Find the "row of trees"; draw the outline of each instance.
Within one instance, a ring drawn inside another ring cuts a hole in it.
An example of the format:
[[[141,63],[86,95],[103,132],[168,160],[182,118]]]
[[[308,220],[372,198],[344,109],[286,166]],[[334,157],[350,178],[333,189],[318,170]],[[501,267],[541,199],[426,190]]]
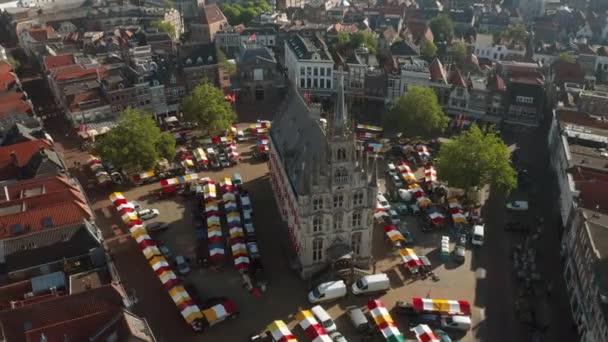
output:
[[[374,54],[376,53],[378,41],[376,35],[371,32],[359,31],[354,33],[342,32],[339,33],[335,42],[337,48],[350,48],[355,49],[360,47],[364,47],[368,49],[370,53]]]
[[[272,12],[272,9],[268,2],[264,0],[255,0],[253,1],[248,1],[243,4],[239,4],[235,3],[234,4],[226,3],[219,5],[222,11],[226,17],[230,25],[234,26],[241,24],[247,25],[262,12]]]
[[[447,181],[450,186],[461,188],[467,191],[480,188],[486,185],[490,185],[499,190],[507,192],[513,190],[517,184],[516,172],[510,164],[509,151],[496,130],[492,127],[483,129],[474,124],[470,129],[442,146],[437,159],[437,168],[441,178]],[[407,93],[399,98],[388,113],[385,125],[401,132],[408,136],[426,138],[438,136],[446,130],[449,120],[439,104],[435,93],[432,89],[419,87],[410,87]]]
[[[174,135],[160,130],[150,114],[133,108],[129,108],[123,111],[116,127],[100,138],[96,144],[95,149],[102,159],[110,162],[118,168],[128,173],[136,173],[152,169],[161,158],[172,159],[176,152]],[[199,128],[207,134],[214,134],[227,130],[236,119],[236,115],[233,110],[230,103],[225,101],[223,91],[207,82],[205,82],[195,88],[192,93],[183,99],[182,110],[185,120],[197,123]]]

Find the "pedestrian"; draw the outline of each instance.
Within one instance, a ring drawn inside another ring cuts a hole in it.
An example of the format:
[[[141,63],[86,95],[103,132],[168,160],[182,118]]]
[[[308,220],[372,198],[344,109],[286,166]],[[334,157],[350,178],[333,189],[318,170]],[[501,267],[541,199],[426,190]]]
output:
[[[373,269],[372,273],[375,274],[376,272],[377,262],[375,259],[373,262]]]
[[[431,289],[429,289],[429,291],[427,293],[425,298],[428,299],[430,299],[431,293]]]

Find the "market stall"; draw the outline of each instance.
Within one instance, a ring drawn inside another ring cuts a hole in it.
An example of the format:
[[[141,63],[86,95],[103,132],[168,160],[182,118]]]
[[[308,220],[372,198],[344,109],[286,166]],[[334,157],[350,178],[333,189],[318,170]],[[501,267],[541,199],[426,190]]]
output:
[[[426,194],[421,187],[417,184],[411,184],[409,188],[410,192],[413,194],[417,204],[420,207],[426,207],[432,204],[430,200],[426,195]]]
[[[383,128],[378,126],[369,125],[363,124],[357,124],[356,127],[357,130],[362,130],[374,132],[383,132]]]
[[[207,166],[209,162],[208,158],[206,154],[203,149],[199,147],[194,150],[193,149],[193,154],[198,164],[203,166]]]
[[[244,237],[244,232],[242,227],[241,218],[236,200],[235,190],[230,177],[224,177],[220,183],[220,188],[223,193],[222,197],[224,202],[224,211],[226,216],[226,220],[229,228],[229,233],[230,237],[229,241],[234,263],[238,271],[244,274],[249,270],[250,260]]]
[[[447,262],[449,260],[450,256],[450,240],[449,236],[442,236],[440,250],[441,248],[441,257],[443,262]]]
[[[206,318],[199,308],[194,302],[181,284],[181,282],[172,270],[169,264],[157,247],[154,241],[149,235],[143,223],[136,217],[124,222],[127,222],[131,235],[137,243],[148,262],[151,267],[157,275],[166,289],[185,320],[195,331],[201,331],[203,327],[203,322]],[[119,212],[128,212],[133,207],[120,192],[111,193],[109,198],[115,207]]]
[[[434,299],[424,298],[412,298],[412,303],[415,311],[419,312],[434,313],[449,315],[460,315],[471,316],[471,307],[469,301],[457,300]]]
[[[275,320],[269,325],[267,327],[268,332],[270,332],[274,342],[297,342],[297,340],[283,321],[279,320]]]
[[[409,330],[413,331],[417,338],[419,342],[440,342],[440,340],[439,339],[429,327],[429,326],[424,324],[420,324],[416,326],[415,326]]]
[[[397,328],[395,323],[388,311],[384,305],[380,300],[370,300],[367,304],[368,309],[376,326],[380,331],[387,342],[405,342],[405,339],[401,332]]]
[[[467,220],[464,214],[461,206],[457,198],[449,198],[448,200],[451,216],[452,214],[452,219],[455,224],[463,224],[467,222]]]
[[[400,248],[405,245],[406,241],[406,240],[402,233],[398,231],[396,227],[392,225],[388,225],[384,227],[384,231],[386,235],[396,248]]]
[[[416,177],[407,163],[403,162],[402,162],[397,165],[397,170],[400,172],[401,176],[406,183],[411,184],[416,182]]]
[[[416,151],[418,155],[418,156],[421,160],[425,160],[431,157],[430,153],[428,151],[427,147],[424,145],[420,144],[416,146]]]
[[[433,207],[429,207],[427,210],[427,213],[431,222],[432,223],[436,226],[440,226],[444,224],[445,222],[445,217],[437,208]]]
[[[150,171],[143,172],[135,175],[132,177],[134,183],[138,184],[152,178],[156,176],[156,174],[154,171],[150,170]]]
[[[401,257],[403,262],[408,268],[412,273],[417,273],[419,269],[419,267],[423,266],[424,264],[417,255],[414,251],[413,249],[408,248],[404,248],[399,250],[399,253]]]
[[[165,179],[160,181],[160,185],[161,187],[172,186],[186,183],[198,179],[198,174],[194,173],[192,173],[186,175],[173,178]]]
[[[424,179],[426,184],[430,186],[432,186],[436,181],[437,183],[437,173],[435,168],[431,165],[427,165],[425,166],[424,167]]]
[[[299,325],[304,331],[309,339],[313,342],[332,342],[332,340],[327,333],[321,324],[320,324],[309,310],[301,310],[295,315]]]
[[[217,204],[217,194],[215,181],[206,180],[203,186],[203,195],[205,206],[205,211],[207,227],[207,239],[210,259],[215,262],[221,261],[225,256],[224,238],[222,232],[221,223],[219,215],[219,210]]]

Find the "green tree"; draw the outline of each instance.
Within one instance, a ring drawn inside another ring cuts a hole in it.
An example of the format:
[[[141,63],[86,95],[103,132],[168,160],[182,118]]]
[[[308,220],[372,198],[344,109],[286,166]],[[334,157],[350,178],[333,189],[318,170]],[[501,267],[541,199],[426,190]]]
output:
[[[435,41],[441,41],[449,39],[453,35],[454,31],[454,26],[452,21],[448,15],[444,14],[440,14],[434,18],[430,21],[430,25]]]
[[[421,42],[420,47],[421,54],[425,57],[430,58],[435,57],[437,52],[437,48],[435,44],[431,41],[425,39]]]
[[[248,1],[243,4],[228,4],[228,3],[220,5],[222,11],[226,17],[230,25],[234,26],[240,24],[248,25],[253,19],[263,12],[270,12],[273,10],[266,0],[257,0],[255,1]]]
[[[465,44],[462,42],[457,42],[450,47],[449,51],[454,61],[459,64],[462,64],[465,58],[467,53],[467,49]]]
[[[418,136],[429,137],[443,132],[447,126],[448,119],[438,102],[436,94],[432,89],[428,88],[412,86],[408,88],[408,92],[399,97],[387,115],[386,126],[395,128],[409,136]]]
[[[351,47],[356,48],[363,46],[367,48],[372,54],[376,52],[377,44],[378,43],[376,35],[374,33],[365,31],[358,31],[350,36],[350,43]]]
[[[220,49],[218,49],[218,63],[220,66],[228,75],[233,76],[236,74],[237,70],[236,64],[230,62],[227,57],[225,53]]]
[[[450,186],[464,189],[466,194],[473,189],[479,189],[486,185],[490,185],[498,190],[508,192],[516,188],[517,184],[517,178],[516,173],[510,163],[510,153],[506,145],[498,135],[494,128],[484,131],[474,124],[469,130],[459,135],[450,142],[445,143],[440,149],[437,159],[437,170],[441,177],[447,181]]]
[[[242,7],[238,5],[227,4],[223,4],[222,6],[221,4],[221,9],[224,14],[228,20],[229,24],[234,26],[240,24],[240,20],[241,12]]]
[[[251,7],[246,7],[248,8],[245,8],[240,12],[239,21],[244,24],[247,25],[256,17],[259,12],[256,12],[256,9]]]
[[[198,86],[186,97],[182,101],[182,110],[187,121],[198,123],[200,128],[205,129],[208,134],[216,133],[229,128],[236,119],[236,116],[230,104],[224,100],[224,95],[222,91],[208,82],[204,82]]]
[[[507,28],[503,31],[501,35],[515,42],[521,43],[525,43],[528,36],[528,32],[525,26],[521,24],[516,24],[518,25],[511,26]]]
[[[175,39],[176,35],[176,30],[173,24],[169,22],[158,20],[156,20],[151,23],[151,27],[155,28],[160,32],[166,32],[173,39]]]
[[[346,32],[339,32],[337,38],[337,44],[340,46],[345,46],[349,44],[351,39],[350,34]]]
[[[572,55],[571,55],[566,52],[563,52],[559,54],[559,60],[563,62],[570,63],[572,64],[576,62],[576,58]]]
[[[99,139],[96,144],[95,149],[102,159],[110,162],[118,168],[129,173],[141,172],[153,168],[158,160],[162,158],[172,159],[175,154],[175,138],[170,134],[165,132],[161,132],[152,118],[149,114],[132,108],[128,108],[123,111],[116,127],[115,127]]]

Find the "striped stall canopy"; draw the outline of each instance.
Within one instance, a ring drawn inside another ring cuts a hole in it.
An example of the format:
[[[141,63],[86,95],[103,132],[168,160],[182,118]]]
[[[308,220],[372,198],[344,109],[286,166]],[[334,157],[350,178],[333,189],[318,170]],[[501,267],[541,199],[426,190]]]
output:
[[[397,165],[397,168],[401,174],[402,173],[411,172],[411,168],[406,164],[408,163],[402,162]]]
[[[217,201],[210,201],[206,203],[205,204],[205,211],[208,212],[215,212],[219,211],[219,207],[218,206]]]
[[[235,312],[235,308],[227,301],[220,304],[215,305],[209,308],[202,311],[203,315],[204,315],[208,322],[212,323],[218,320],[223,320],[228,316]]]
[[[231,223],[240,223],[240,214],[237,212],[231,212],[226,215],[227,222],[230,224]]]
[[[413,298],[412,301],[415,310],[428,312],[439,313],[454,315],[464,315],[471,316],[471,307],[469,301],[455,300],[436,299],[418,298]]]
[[[431,165],[426,165],[424,168],[424,172],[425,182],[431,184],[437,181],[437,173],[435,168]]]
[[[424,145],[417,145],[416,150],[420,157],[426,158],[430,157],[430,153],[428,151],[427,147]]]
[[[420,324],[416,326],[410,329],[410,330],[414,332],[419,342],[440,342],[440,341],[434,333],[428,326],[424,324]]]
[[[218,225],[208,226],[208,241],[212,242],[213,243],[218,242],[222,242],[222,231],[220,226]]]
[[[228,192],[223,194],[222,198],[224,202],[235,202],[236,200],[235,194],[231,192]]]
[[[370,300],[367,305],[369,311],[373,319],[376,326],[381,332],[386,341],[391,342],[406,342],[402,334],[396,326],[394,321],[390,315],[388,311],[382,302],[378,300]]]
[[[228,212],[234,212],[238,211],[238,207],[235,201],[231,201],[229,202],[225,202],[224,207],[224,209]]]
[[[144,172],[139,174],[138,173],[139,179],[143,180],[144,179],[150,178],[155,176],[155,172],[153,171],[146,171],[148,172]]]
[[[204,185],[203,189],[204,193],[204,197],[206,201],[209,200],[215,199],[217,198],[217,194],[216,187],[214,182],[210,182],[205,185]]]
[[[149,263],[155,271],[160,268],[163,267],[168,267],[170,266],[166,259],[162,256],[157,256],[150,259],[149,258]]]
[[[387,236],[392,242],[405,241],[405,239],[403,235],[397,230],[395,226],[391,225],[388,225],[384,227],[385,234],[387,235]]]
[[[146,258],[147,259],[149,260],[155,257],[164,256],[156,246],[152,245],[153,246],[147,246],[146,248],[142,249],[142,252]]]
[[[125,213],[121,215],[121,220],[122,218],[123,222],[128,223],[139,219],[138,215],[134,212],[125,212]]]
[[[178,178],[171,178],[169,179],[165,179],[160,181],[160,186],[163,187],[174,185],[180,184]]]
[[[233,185],[230,177],[225,177],[220,181],[220,185],[221,189],[225,192],[228,192],[232,191],[232,187]]]
[[[283,321],[279,320],[274,320],[271,324],[267,326],[267,329],[270,333],[272,337],[275,342],[297,342],[297,340]]]
[[[194,166],[194,162],[192,158],[190,157],[185,157],[181,162],[182,166],[186,167],[192,167]]]
[[[449,198],[448,201],[450,209],[450,212],[454,223],[466,223],[466,217],[464,216],[462,208],[459,202],[456,198]]]
[[[304,330],[307,336],[311,341],[316,342],[332,342],[332,340],[327,333],[323,327],[315,318],[312,313],[308,310],[303,310],[296,313],[296,318],[300,327]]]
[[[221,224],[220,221],[220,217],[218,216],[209,216],[206,221],[208,226],[208,227],[213,226],[218,226]]]
[[[194,150],[193,149],[193,154],[196,159],[198,163],[207,164],[209,162],[206,154],[203,149],[199,147]]]
[[[366,130],[376,132],[382,132],[384,128],[377,126],[362,124],[357,124],[356,127],[357,129],[362,130]]]
[[[404,248],[404,249],[399,250],[399,253],[402,258],[403,262],[407,265],[408,268],[412,268],[424,265],[422,261],[421,261],[413,250],[408,248]]]
[[[230,227],[229,232],[230,238],[231,240],[244,239],[245,237],[244,231],[242,227],[239,226],[235,226],[231,228]]]
[[[91,154],[87,162],[90,165],[96,164],[100,164],[101,163],[101,159],[99,157],[92,155]]]

